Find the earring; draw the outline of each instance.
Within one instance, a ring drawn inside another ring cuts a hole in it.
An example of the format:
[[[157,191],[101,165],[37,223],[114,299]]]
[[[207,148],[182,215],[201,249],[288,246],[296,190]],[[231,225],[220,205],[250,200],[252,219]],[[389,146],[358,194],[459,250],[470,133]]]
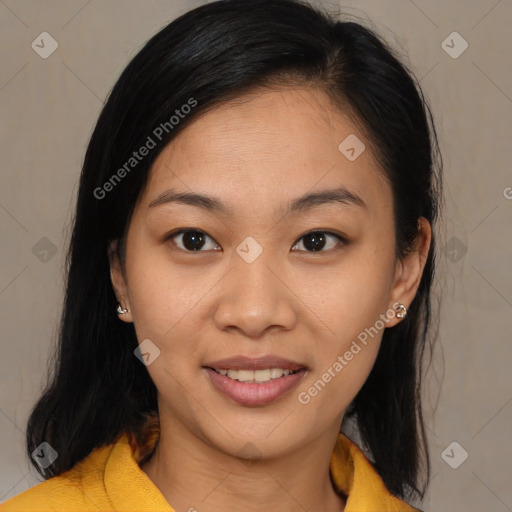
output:
[[[396,316],[399,318],[403,318],[405,317],[407,313],[407,309],[403,304],[399,303],[396,309]]]
[[[118,303],[117,308],[117,314],[124,314],[128,312],[128,309],[124,308]]]

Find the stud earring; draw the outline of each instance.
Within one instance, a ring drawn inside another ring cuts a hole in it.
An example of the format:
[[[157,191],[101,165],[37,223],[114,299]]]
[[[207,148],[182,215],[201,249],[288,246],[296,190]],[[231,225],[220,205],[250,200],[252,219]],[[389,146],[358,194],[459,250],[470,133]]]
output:
[[[124,314],[128,312],[128,309],[124,308],[118,303],[117,308],[117,314]]]
[[[407,309],[403,304],[399,303],[396,308],[396,315],[397,317],[402,319],[403,318],[407,315]]]

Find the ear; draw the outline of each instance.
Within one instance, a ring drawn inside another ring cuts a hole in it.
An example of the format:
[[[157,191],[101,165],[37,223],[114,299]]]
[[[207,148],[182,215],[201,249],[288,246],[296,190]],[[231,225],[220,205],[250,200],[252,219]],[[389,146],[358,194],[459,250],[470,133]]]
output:
[[[430,248],[432,232],[430,223],[424,217],[420,217],[418,224],[418,233],[414,249],[401,260],[398,260],[395,271],[395,280],[393,285],[391,297],[392,300],[390,308],[394,310],[393,304],[402,303],[408,309],[418,290],[421,279]],[[402,320],[395,316],[387,323],[387,327],[392,327]]]
[[[110,265],[110,273],[112,285],[116,296],[121,307],[128,310],[126,313],[118,315],[119,319],[128,323],[133,321],[127,290],[126,280],[117,251],[118,240],[114,240],[109,245],[108,254]]]

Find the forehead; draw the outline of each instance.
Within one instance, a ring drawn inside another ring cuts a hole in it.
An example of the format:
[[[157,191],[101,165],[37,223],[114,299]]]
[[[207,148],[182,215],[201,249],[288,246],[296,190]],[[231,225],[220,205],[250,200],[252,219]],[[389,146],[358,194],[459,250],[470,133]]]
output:
[[[223,201],[233,209],[254,210],[265,204],[280,206],[284,199],[290,199],[311,190],[342,186],[362,197],[366,203],[378,209],[388,206],[391,198],[389,187],[370,149],[370,144],[356,124],[336,108],[327,95],[316,89],[300,87],[274,90],[258,90],[221,105],[199,116],[170,142],[153,164],[144,196],[146,205],[169,187],[185,192],[196,192],[223,197]],[[348,144],[361,154],[351,161],[345,153]]]

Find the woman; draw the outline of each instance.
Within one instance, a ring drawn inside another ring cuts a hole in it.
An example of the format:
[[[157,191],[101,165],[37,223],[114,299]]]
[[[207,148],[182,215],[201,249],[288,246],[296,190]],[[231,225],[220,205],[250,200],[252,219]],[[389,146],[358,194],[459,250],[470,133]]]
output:
[[[222,0],[199,7],[178,18],[153,37],[127,67],[110,94],[89,143],[81,177],[69,257],[69,270],[55,374],[31,414],[27,430],[28,455],[46,481],[5,502],[0,510],[261,511],[413,511],[407,500],[424,497],[430,467],[421,407],[421,362],[431,325],[431,285],[434,274],[434,226],[441,194],[437,141],[429,109],[414,78],[375,34],[358,24],[336,20],[297,0]],[[360,446],[345,433],[353,419]]]

